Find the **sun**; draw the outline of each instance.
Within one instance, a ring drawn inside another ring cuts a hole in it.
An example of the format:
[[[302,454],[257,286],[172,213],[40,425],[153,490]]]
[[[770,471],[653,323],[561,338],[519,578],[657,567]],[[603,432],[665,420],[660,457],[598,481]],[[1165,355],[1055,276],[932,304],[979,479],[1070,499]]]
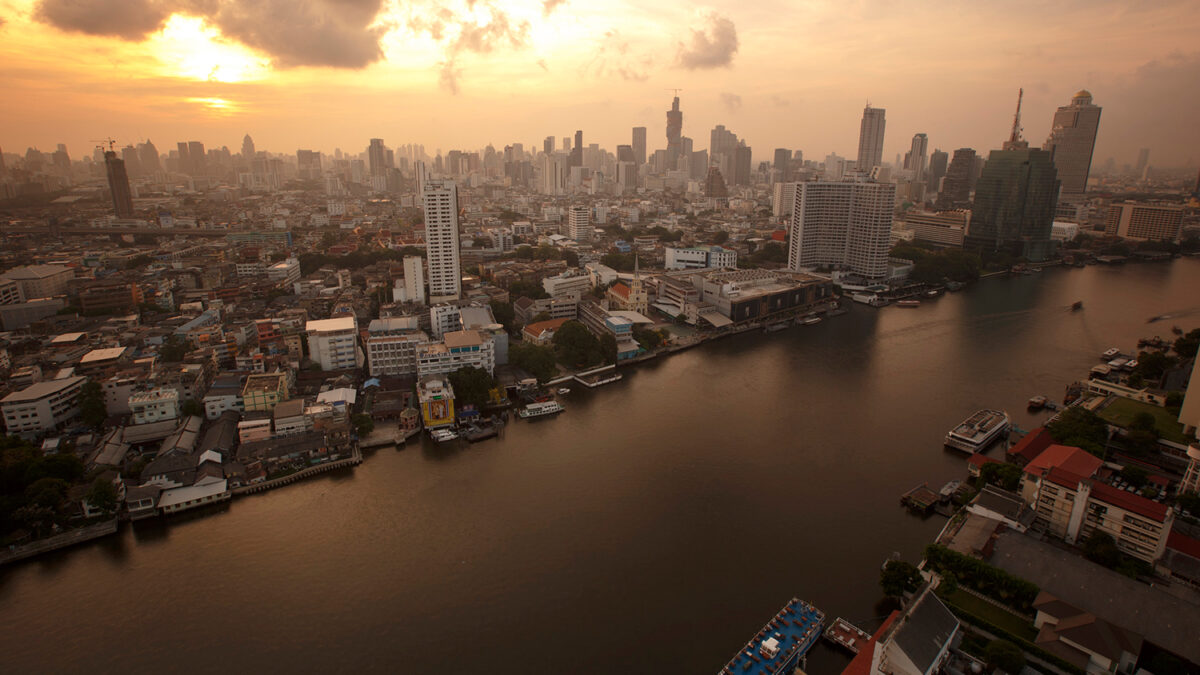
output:
[[[151,38],[151,50],[165,66],[168,75],[195,80],[232,83],[263,79],[270,73],[269,62],[247,48],[223,40],[219,31],[207,25],[203,19],[176,14],[171,17],[160,32]]]

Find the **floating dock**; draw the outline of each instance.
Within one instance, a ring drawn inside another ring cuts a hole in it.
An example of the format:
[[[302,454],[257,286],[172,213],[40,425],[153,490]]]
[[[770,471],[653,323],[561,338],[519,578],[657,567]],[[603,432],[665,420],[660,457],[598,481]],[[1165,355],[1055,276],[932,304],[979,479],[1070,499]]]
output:
[[[822,628],[825,617],[824,613],[805,601],[794,598],[773,617],[735,656],[721,671],[721,675],[736,675],[781,674],[794,671],[804,656],[822,634]]]
[[[861,646],[871,639],[870,634],[838,616],[823,634],[826,639],[857,655]]]
[[[901,500],[902,505],[919,512],[926,513],[938,503],[939,499],[939,494],[930,489],[926,482],[911,489],[902,495]]]

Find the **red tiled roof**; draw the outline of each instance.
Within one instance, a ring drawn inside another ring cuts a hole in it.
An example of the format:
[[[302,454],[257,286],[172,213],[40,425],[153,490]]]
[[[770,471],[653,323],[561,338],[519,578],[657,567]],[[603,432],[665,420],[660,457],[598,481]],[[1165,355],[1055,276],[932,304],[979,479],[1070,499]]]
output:
[[[610,288],[610,291],[615,294],[626,300],[628,300],[630,288],[622,283],[617,283]]]
[[[901,613],[894,610],[866,643],[860,646],[858,653],[842,672],[842,675],[870,675],[875,645]]]
[[[1025,472],[1035,475],[1041,475],[1047,468],[1058,468],[1081,477],[1092,477],[1103,466],[1103,462],[1098,458],[1079,448],[1060,445],[1049,445],[1046,449],[1036,456],[1025,468]]]
[[[773,241],[777,241],[781,242],[786,241],[786,230],[780,229],[781,230],[776,230],[771,233],[771,238]]]
[[[1172,531],[1168,536],[1167,547],[1193,558],[1200,559],[1200,540],[1188,536],[1176,531]]]
[[[526,333],[535,338],[540,338],[546,330],[554,331],[560,328],[570,318],[559,318],[529,324],[522,330]]]
[[[1054,442],[1048,430],[1043,427],[1039,427],[1031,431],[1016,444],[1008,453],[1010,455],[1023,457],[1027,462],[1032,460]]]
[[[1162,523],[1167,517],[1168,507],[1136,494],[1130,493],[1103,483],[1095,483],[1092,487],[1091,492],[1092,498],[1100,500]]]
[[[968,464],[980,467],[992,463],[1001,463],[1000,461],[978,453],[972,455],[966,460]]]

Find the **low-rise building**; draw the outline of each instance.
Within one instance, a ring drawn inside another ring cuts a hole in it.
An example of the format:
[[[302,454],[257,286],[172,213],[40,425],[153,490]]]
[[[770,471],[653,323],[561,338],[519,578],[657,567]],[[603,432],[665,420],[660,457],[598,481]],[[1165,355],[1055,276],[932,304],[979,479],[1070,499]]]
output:
[[[180,417],[180,404],[179,395],[176,390],[167,388],[157,388],[147,391],[133,393],[127,401],[132,417],[133,424],[138,425],[176,419]]]
[[[247,377],[241,392],[243,410],[248,412],[255,411],[270,411],[281,401],[286,400],[289,396],[289,381],[286,373],[277,372],[262,374],[252,374]]]
[[[483,369],[492,374],[495,367],[495,346],[492,340],[473,330],[446,332],[442,342],[428,343],[418,346],[416,351],[417,373],[419,377],[435,374],[447,374],[464,367],[474,367]]]
[[[86,378],[78,375],[65,378],[34,383],[19,391],[11,393],[0,400],[0,406],[8,433],[16,435],[32,435],[52,430],[77,417],[79,413],[78,398]]]
[[[430,375],[421,378],[417,384],[417,396],[423,422],[426,429],[431,429],[453,425],[455,420],[455,399],[453,389],[448,380],[440,375]]]
[[[1178,204],[1159,204],[1136,202],[1125,202],[1110,205],[1105,221],[1105,234],[1139,241],[1156,241],[1175,242],[1179,240],[1183,219],[1183,206]]]
[[[556,332],[562,325],[572,319],[566,318],[561,318],[537,322],[526,325],[522,330],[523,340],[528,343],[543,346],[551,343]]]
[[[306,330],[308,334],[309,358],[320,365],[323,370],[353,369],[361,365],[361,358],[357,343],[356,319],[351,316],[306,322]]]
[[[714,268],[728,268],[735,269],[737,265],[737,251],[717,246],[691,248],[669,247],[664,248],[665,260],[665,269],[670,270]]]
[[[406,375],[411,375],[417,373],[416,360],[417,347],[430,341],[428,335],[415,327],[415,322],[405,318],[385,318],[373,320],[369,325],[366,342],[369,373],[372,377]]]

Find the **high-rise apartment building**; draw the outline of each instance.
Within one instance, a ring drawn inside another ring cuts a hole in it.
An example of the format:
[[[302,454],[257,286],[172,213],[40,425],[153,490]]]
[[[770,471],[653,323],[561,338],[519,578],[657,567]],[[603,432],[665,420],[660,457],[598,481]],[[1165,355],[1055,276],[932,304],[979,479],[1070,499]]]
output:
[[[750,185],[752,154],[751,148],[743,143],[734,150],[734,185]]]
[[[1050,152],[1032,147],[992,151],[977,183],[970,222],[964,241],[964,247],[995,251],[1003,251],[1035,261],[1045,260],[1051,254],[1051,233],[1060,184]]]
[[[841,181],[821,181],[797,183],[789,243],[788,268],[794,271],[826,266],[844,269],[867,278],[877,279],[886,277],[893,215],[895,204],[895,184],[880,183],[858,176]]]
[[[154,175],[162,170],[158,152],[151,140],[147,139],[147,141],[138,146],[138,153],[142,171],[147,175]]]
[[[618,162],[636,162],[634,148],[630,145],[618,145],[617,148],[616,158]]]
[[[583,154],[584,150],[583,143],[583,134],[582,130],[576,130],[574,138],[574,143],[569,158],[569,167],[583,167]]]
[[[372,138],[369,143],[368,152],[368,161],[370,174],[373,176],[382,176],[386,175],[386,150],[383,139],[376,138]]]
[[[949,157],[947,152],[936,149],[930,154],[927,171],[927,181],[929,193],[936,193],[940,188],[941,179],[946,175]]]
[[[404,287],[407,302],[425,303],[425,280],[424,259],[419,256],[405,256],[403,260],[404,276]]]
[[[112,197],[115,213],[118,218],[131,218],[133,215],[132,194],[125,166],[125,162],[117,157],[116,153],[112,150],[104,152],[107,179]]]
[[[548,155],[553,153],[555,150],[555,136],[547,136],[543,142],[543,152]]]
[[[207,167],[207,161],[206,152],[203,143],[196,141],[192,141],[187,143],[188,151],[189,174],[193,176],[201,176],[206,175]]]
[[[1070,202],[1080,201],[1085,194],[1102,108],[1093,104],[1090,92],[1082,90],[1075,94],[1069,105],[1058,108],[1053,118],[1051,132],[1042,149],[1050,152],[1061,184],[1062,200]]]
[[[857,171],[868,175],[873,168],[882,164],[882,157],[885,127],[885,109],[872,107],[868,104],[864,109],[860,127],[860,136],[856,167]]]
[[[682,133],[682,126],[683,114],[680,108],[679,96],[675,96],[670,110],[666,112],[667,121],[666,126],[667,145],[666,154],[666,170],[677,170],[681,153],[680,140]]]
[[[429,285],[428,291],[430,304],[459,299],[461,291],[461,271],[458,217],[457,185],[451,180],[429,180],[423,193]]]
[[[773,187],[773,197],[772,204],[774,217],[792,216],[795,204],[795,195],[799,184],[795,182],[776,182]]]
[[[634,160],[638,165],[645,164],[647,155],[647,127],[634,127],[632,130],[632,145],[634,153]]]
[[[242,158],[245,160],[249,160],[254,158],[256,154],[255,144],[250,135],[246,134],[244,137],[242,147]]]
[[[590,221],[590,210],[588,206],[584,205],[573,205],[569,208],[568,215],[568,231],[567,236],[577,242],[590,242],[592,233],[592,229]]]

